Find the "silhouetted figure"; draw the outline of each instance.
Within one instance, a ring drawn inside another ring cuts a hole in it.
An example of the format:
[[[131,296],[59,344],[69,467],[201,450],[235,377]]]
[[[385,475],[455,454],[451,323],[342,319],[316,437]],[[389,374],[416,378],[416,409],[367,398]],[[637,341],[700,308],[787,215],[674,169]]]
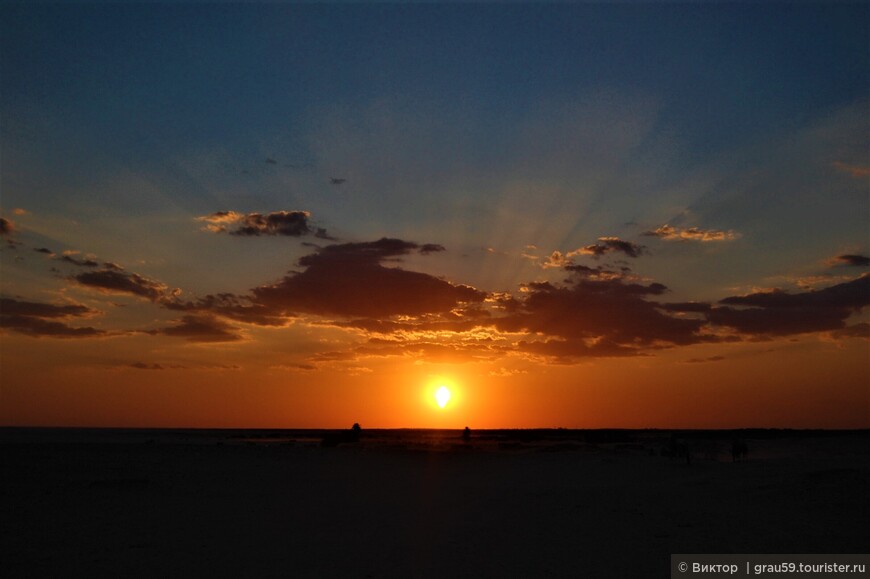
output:
[[[466,426],[463,432],[462,437],[463,441],[465,442],[469,442],[471,437],[471,433],[470,428]]]
[[[673,434],[668,445],[663,451],[663,454],[672,458],[685,458],[687,465],[691,465],[691,460],[692,456],[691,449],[688,442],[681,441]]]
[[[737,462],[743,460],[745,460],[748,454],[748,446],[745,441],[735,438],[732,442],[732,462]]]
[[[350,430],[348,434],[348,441],[353,442],[358,442],[360,438],[361,434],[361,427],[358,423],[354,423]]]

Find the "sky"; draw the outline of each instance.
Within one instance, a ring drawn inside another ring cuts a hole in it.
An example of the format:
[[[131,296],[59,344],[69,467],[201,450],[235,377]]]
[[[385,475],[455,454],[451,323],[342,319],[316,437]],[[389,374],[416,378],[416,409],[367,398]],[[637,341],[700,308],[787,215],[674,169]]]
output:
[[[870,410],[870,4],[788,3],[730,4],[0,4],[0,426],[305,427],[584,428],[869,428]],[[442,384],[453,394],[442,410],[433,397]]]

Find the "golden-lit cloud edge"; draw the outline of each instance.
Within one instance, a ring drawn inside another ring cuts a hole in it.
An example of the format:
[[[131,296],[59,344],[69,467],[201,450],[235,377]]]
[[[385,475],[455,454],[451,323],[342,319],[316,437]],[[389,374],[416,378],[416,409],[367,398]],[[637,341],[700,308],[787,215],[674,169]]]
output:
[[[353,342],[342,350],[322,352],[294,362],[297,371],[337,362],[350,363],[369,357],[397,356],[455,363],[493,360],[513,356],[541,362],[573,363],[590,358],[652,355],[655,351],[707,343],[731,343],[822,332],[838,340],[864,336],[866,323],[849,324],[849,319],[870,302],[869,276],[831,278],[839,284],[792,293],[780,289],[729,296],[715,302],[663,302],[669,290],[664,284],[634,275],[628,265],[584,265],[576,260],[613,253],[636,259],[648,253],[644,246],[609,235],[574,251],[549,255],[542,267],[561,270],[566,276],[561,282],[533,281],[521,285],[517,294],[487,291],[401,267],[404,256],[446,252],[444,246],[385,237],[374,241],[337,243],[315,248],[297,261],[298,270],[287,272],[275,282],[252,287],[247,294],[221,293],[185,298],[181,290],[91,255],[68,251],[59,256],[46,247],[34,248],[54,262],[74,268],[64,279],[68,284],[102,295],[125,295],[180,315],[168,325],[114,332],[75,323],[101,313],[85,305],[54,304],[5,298],[0,323],[3,330],[33,337],[90,338],[137,334],[176,338],[200,344],[232,343],[257,339],[246,328],[283,328],[295,324],[330,328],[346,333]],[[267,214],[220,212],[198,218],[209,226],[254,229],[239,236],[282,235],[293,237],[318,233],[308,225],[308,211],[278,211]],[[732,232],[663,226],[656,230],[658,237],[705,241],[724,241],[738,237]],[[870,260],[861,254],[841,254],[830,260],[830,266],[864,267]]]

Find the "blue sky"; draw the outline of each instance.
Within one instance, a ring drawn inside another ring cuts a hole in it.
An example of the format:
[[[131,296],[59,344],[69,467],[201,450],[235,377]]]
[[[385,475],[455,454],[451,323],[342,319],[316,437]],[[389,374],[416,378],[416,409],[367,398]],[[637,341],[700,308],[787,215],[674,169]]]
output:
[[[178,289],[190,300],[224,292],[239,296],[305,268],[296,261],[331,244],[369,243],[384,237],[443,246],[446,250],[381,254],[386,263],[480,290],[523,296],[533,282],[563,283],[576,263],[621,273],[624,283],[665,283],[669,302],[711,302],[761,291],[809,292],[857,280],[867,270],[860,258],[847,265],[838,256],[870,253],[868,179],[870,5],[864,3],[465,5],[368,4],[122,5],[42,5],[0,4],[0,210],[13,229],[2,252],[2,295],[48,304],[81,303],[99,313],[90,323],[107,332],[160,332],[160,324],[183,323],[165,299],[101,286],[96,293],[77,277],[84,266],[62,260],[63,253],[119,265],[130,275]],[[336,322],[292,311],[283,338],[301,353],[288,359],[305,366],[319,347],[308,335]],[[306,232],[257,228],[254,235],[228,235],[256,215],[283,212],[306,212]],[[270,353],[278,346],[254,325],[235,328]],[[221,311],[197,312],[221,324],[248,323]],[[163,336],[144,348],[154,359],[167,356]],[[373,337],[331,330],[345,346]],[[866,322],[861,305],[841,326]],[[239,218],[231,226],[213,216],[230,210]],[[125,291],[128,309],[106,305]]]

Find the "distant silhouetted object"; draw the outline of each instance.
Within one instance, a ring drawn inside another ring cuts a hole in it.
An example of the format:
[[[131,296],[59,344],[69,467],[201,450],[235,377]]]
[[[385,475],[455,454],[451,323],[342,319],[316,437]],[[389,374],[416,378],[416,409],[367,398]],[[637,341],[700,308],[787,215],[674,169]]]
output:
[[[321,441],[321,446],[328,447],[333,447],[343,443],[354,443],[359,442],[362,430],[360,424],[355,422],[349,430],[343,430],[328,432],[326,433]]]
[[[469,428],[469,427],[466,426],[463,432],[462,437],[463,441],[467,442],[470,441],[471,436],[471,432]]]
[[[692,456],[691,449],[688,442],[679,440],[674,434],[670,440],[668,446],[661,450],[663,455],[673,458],[685,458],[687,465],[691,465],[691,460]]]
[[[346,178],[339,178],[334,177],[330,178],[330,183],[333,185],[340,185],[346,182]]]
[[[745,460],[748,454],[748,446],[744,440],[738,439],[734,439],[732,442],[732,462],[737,462],[743,460]]]

